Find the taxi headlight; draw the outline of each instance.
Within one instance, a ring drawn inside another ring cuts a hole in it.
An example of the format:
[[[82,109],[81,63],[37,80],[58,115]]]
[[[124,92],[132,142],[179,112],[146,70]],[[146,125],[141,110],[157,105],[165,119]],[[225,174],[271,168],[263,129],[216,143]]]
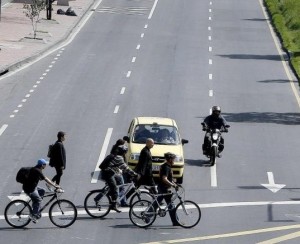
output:
[[[139,159],[140,154],[138,153],[133,153],[131,154],[130,155],[130,160],[138,161]]]
[[[175,162],[182,162],[183,161],[183,157],[179,155],[176,155],[176,157],[174,161]]]

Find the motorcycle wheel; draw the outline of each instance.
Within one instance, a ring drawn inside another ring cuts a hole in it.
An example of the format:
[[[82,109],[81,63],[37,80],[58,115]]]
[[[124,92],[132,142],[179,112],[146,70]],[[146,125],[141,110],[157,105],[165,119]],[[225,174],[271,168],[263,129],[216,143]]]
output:
[[[218,153],[217,147],[212,147],[211,150],[210,161],[210,165],[213,166],[215,165],[217,156],[217,151]]]

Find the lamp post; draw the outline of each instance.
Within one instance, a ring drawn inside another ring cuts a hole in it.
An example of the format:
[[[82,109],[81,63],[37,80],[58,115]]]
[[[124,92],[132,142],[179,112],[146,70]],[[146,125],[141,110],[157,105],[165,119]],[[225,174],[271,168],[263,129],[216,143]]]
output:
[[[52,0],[46,0],[47,2],[46,13],[47,11],[47,20],[51,20],[52,16]]]

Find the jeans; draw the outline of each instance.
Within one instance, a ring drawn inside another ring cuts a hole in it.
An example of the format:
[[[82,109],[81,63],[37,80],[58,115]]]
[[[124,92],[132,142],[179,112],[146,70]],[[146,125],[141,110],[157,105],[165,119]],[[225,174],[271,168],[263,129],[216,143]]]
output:
[[[32,214],[37,215],[39,213],[41,205],[42,199],[45,193],[45,190],[42,188],[38,187],[37,186],[33,192],[28,194],[32,201]]]
[[[125,188],[126,187],[123,186],[119,187],[119,191],[118,195],[120,199],[121,197],[125,196],[124,197],[120,202],[123,206],[123,204],[127,204],[126,203]],[[121,185],[124,184],[124,179],[122,175],[120,175],[117,174],[116,173],[115,178],[117,185]]]

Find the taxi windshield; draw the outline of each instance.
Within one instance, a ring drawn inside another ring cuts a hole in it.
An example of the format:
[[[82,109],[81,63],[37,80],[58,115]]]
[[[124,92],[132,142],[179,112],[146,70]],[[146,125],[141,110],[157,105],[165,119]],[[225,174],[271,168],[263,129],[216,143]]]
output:
[[[172,126],[161,125],[155,124],[138,124],[134,129],[133,138],[133,142],[137,143],[141,143],[141,144],[146,142],[147,138],[151,138],[154,140],[155,144],[166,145],[178,145],[180,142],[180,138],[176,127]]]

